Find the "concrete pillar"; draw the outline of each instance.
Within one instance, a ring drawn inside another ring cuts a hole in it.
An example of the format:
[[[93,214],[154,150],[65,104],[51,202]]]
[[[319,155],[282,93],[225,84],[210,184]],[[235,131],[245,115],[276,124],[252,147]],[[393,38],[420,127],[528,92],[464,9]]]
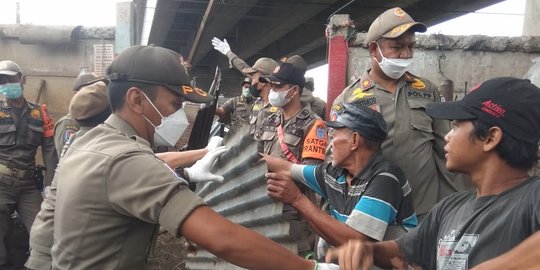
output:
[[[331,17],[330,21],[327,28],[326,33],[328,40],[328,76],[327,105],[329,108],[326,109],[327,113],[327,119],[330,119],[329,114],[331,110],[330,107],[337,96],[342,92],[346,85],[346,81],[348,60],[348,45],[347,34],[352,25],[348,14],[339,14]]]
[[[133,7],[132,2],[118,2],[116,8],[116,16],[115,39],[115,44],[114,49],[116,55],[120,53],[127,48],[134,45],[134,27]]]
[[[540,36],[540,1],[536,0],[526,0],[523,27],[523,36]]]

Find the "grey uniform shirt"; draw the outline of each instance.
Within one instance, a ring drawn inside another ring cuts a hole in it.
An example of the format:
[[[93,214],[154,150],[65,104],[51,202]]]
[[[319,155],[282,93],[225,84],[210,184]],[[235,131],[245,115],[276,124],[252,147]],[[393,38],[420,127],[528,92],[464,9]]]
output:
[[[464,270],[469,269],[485,261],[509,251],[540,229],[540,177],[535,177],[497,195],[476,197],[476,191],[467,191],[451,195],[442,201],[428,214],[423,222],[413,231],[398,240],[398,245],[408,261],[415,263],[424,269],[451,270]]]
[[[464,189],[461,176],[448,172],[445,165],[444,148],[444,136],[450,130],[449,121],[434,119],[427,115],[425,109],[427,104],[440,101],[440,95],[436,87],[426,79],[420,78],[407,73],[399,80],[395,94],[375,83],[366,72],[361,79],[348,86],[335,100],[331,110],[330,120],[334,120],[343,108],[343,103],[355,103],[371,107],[381,113],[387,123],[389,132],[387,138],[383,143],[383,150],[384,156],[398,165],[404,172],[412,188],[414,204],[417,214],[425,214],[439,201],[448,195]]]
[[[177,176],[165,163],[155,157],[147,141],[137,136],[135,130],[125,121],[113,114],[102,124],[89,131],[72,143],[61,160],[57,172],[57,182],[56,199],[54,203],[54,242],[51,252],[53,260],[53,269],[145,269],[145,260],[152,245],[158,223],[174,235],[179,236],[179,228],[184,219],[197,207],[205,203],[189,190],[185,181]]]

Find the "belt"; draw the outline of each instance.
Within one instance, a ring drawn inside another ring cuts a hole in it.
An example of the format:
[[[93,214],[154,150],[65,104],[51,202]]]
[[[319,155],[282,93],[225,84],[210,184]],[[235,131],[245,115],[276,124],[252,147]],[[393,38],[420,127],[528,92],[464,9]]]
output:
[[[33,176],[33,171],[31,170],[25,170],[13,168],[3,165],[5,164],[0,164],[0,173],[5,175],[12,176],[14,177],[23,179],[30,178]]]

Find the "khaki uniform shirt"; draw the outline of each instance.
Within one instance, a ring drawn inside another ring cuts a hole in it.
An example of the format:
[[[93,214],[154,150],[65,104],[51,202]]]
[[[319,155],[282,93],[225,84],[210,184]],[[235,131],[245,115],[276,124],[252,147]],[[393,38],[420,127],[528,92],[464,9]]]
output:
[[[144,269],[146,257],[150,251],[159,224],[175,236],[179,236],[179,228],[184,219],[197,207],[205,203],[188,189],[186,181],[180,178],[162,161],[155,157],[148,141],[137,136],[135,130],[126,122],[113,114],[102,124],[92,129],[76,139],[67,150],[58,167],[56,178],[57,183],[56,200],[54,204],[54,244],[51,251],[54,269]]]
[[[56,147],[56,151],[59,156],[62,152],[62,149],[64,145],[68,140],[72,134],[74,134],[79,131],[80,127],[79,123],[68,114],[58,120],[54,126],[54,142]]]
[[[225,102],[222,107],[226,114],[225,118],[223,122],[228,123],[230,122],[232,126],[237,122],[244,122],[249,123],[251,114],[252,105],[256,99],[250,96],[246,98],[246,97],[242,95],[230,99]]]
[[[55,149],[52,126],[54,125],[52,119],[48,118],[42,110],[40,105],[28,102],[22,109],[20,117],[16,114],[15,109],[8,105],[7,101],[0,101],[0,163],[5,166],[21,170],[26,171],[33,176],[33,170],[35,166],[35,158],[38,147],[42,147],[42,154],[45,165],[47,167],[45,181],[45,185],[50,185],[58,162],[58,157]]]
[[[278,110],[278,108],[273,106],[268,103],[267,102],[266,106],[261,98],[257,98],[254,102],[251,108],[251,113],[249,122],[250,126],[250,134],[252,134],[257,141],[255,134],[261,127],[266,118],[268,118],[270,115]]]
[[[229,51],[226,55],[228,58],[230,67],[233,67],[242,73],[245,68],[252,67],[249,65],[242,59],[234,53],[231,51]]]
[[[395,94],[385,89],[370,78],[367,71],[361,79],[348,86],[336,99],[332,107],[330,118],[334,120],[343,108],[343,103],[355,103],[371,107],[377,111],[381,112],[388,126],[388,137],[382,146],[384,156],[398,165],[405,173],[411,185],[415,209],[417,214],[425,214],[439,201],[448,195],[463,189],[462,178],[447,171],[445,164],[444,149],[444,136],[450,129],[449,121],[434,119],[427,115],[425,109],[427,104],[440,101],[440,95],[438,89],[428,80],[407,73],[399,80]]]

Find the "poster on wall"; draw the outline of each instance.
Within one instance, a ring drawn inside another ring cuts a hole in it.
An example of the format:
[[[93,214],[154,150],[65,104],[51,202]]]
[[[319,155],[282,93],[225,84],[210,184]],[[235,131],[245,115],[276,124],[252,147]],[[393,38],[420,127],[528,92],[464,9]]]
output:
[[[93,70],[96,75],[105,75],[106,68],[112,63],[114,56],[114,49],[113,44],[94,44],[94,68]]]

